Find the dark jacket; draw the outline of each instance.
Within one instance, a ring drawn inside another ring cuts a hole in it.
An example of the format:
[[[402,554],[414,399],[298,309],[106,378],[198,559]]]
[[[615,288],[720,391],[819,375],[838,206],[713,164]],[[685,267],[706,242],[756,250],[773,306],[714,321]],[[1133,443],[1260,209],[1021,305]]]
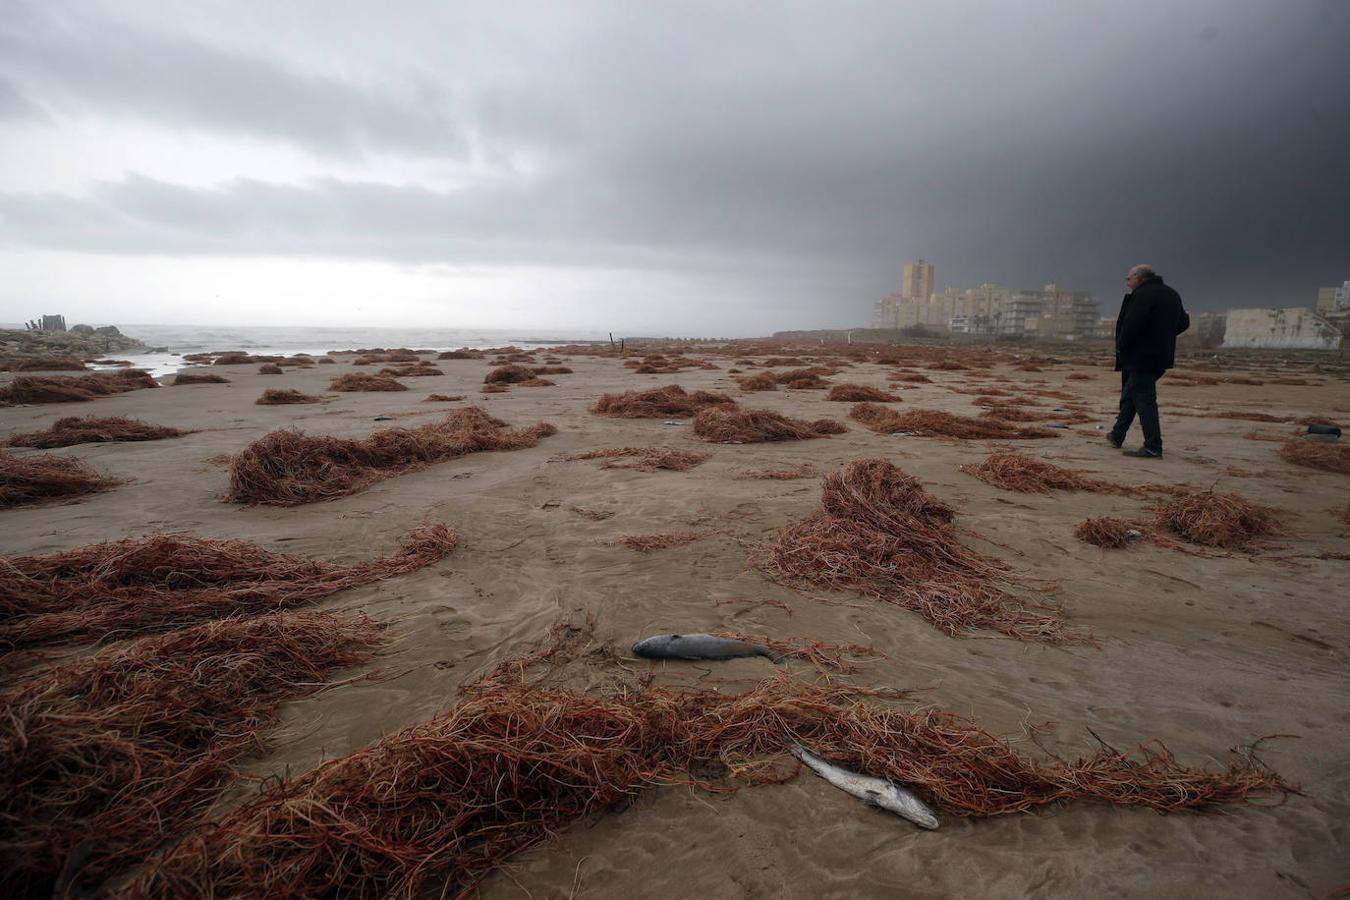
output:
[[[1160,374],[1174,365],[1176,336],[1188,330],[1190,322],[1179,294],[1164,283],[1160,276],[1154,275],[1146,279],[1124,298],[1115,328],[1116,357],[1115,368],[1145,371]]]

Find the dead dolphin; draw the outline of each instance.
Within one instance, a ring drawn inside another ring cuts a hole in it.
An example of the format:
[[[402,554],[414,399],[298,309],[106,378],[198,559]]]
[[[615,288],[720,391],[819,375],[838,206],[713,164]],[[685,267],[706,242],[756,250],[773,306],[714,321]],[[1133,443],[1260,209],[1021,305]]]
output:
[[[740,657],[761,656],[777,661],[774,654],[766,647],[744,641],[701,633],[687,634],[660,634],[642,640],[633,645],[633,653],[640,657],[656,659],[708,660],[723,660]]]
[[[939,826],[939,821],[933,811],[911,791],[890,781],[848,770],[813,755],[795,742],[789,742],[789,750],[816,774],[842,790],[862,800],[865,804],[883,809],[908,820],[925,829],[936,830]]]

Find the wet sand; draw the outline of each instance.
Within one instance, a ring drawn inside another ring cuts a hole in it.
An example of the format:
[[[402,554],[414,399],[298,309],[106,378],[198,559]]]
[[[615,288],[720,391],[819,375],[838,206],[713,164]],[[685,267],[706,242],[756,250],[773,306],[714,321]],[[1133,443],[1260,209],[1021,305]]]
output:
[[[264,377],[254,365],[212,367],[231,384],[161,387],[89,402],[0,409],[0,436],[41,428],[66,415],[126,416],[198,431],[183,438],[143,443],[84,445],[52,451],[131,483],[75,501],[0,511],[4,555],[48,552],[159,530],[251,539],[278,551],[348,562],[386,552],[423,519],[443,520],[460,531],[462,546],[445,561],[410,575],[341,593],[317,605],[398,620],[386,665],[409,671],[393,680],[350,684],[287,707],[284,727],[248,769],[258,775],[300,771],[444,710],[462,684],[498,661],[525,651],[562,617],[587,609],[597,616],[596,642],[614,644],[618,659],[587,662],[571,675],[578,688],[603,689],[650,665],[624,657],[633,640],[660,631],[736,631],[872,644],[888,658],[864,661],[857,682],[915,690],[915,702],[972,716],[990,731],[1014,735],[1028,722],[1058,722],[1040,741],[1048,751],[1071,759],[1097,748],[1089,729],[1118,748],[1158,738],[1189,766],[1228,761],[1229,750],[1270,734],[1298,735],[1266,744],[1261,757],[1307,792],[1278,807],[1228,807],[1212,813],[1171,815],[1087,803],[983,821],[948,817],[933,834],[861,805],[811,775],[725,797],[679,787],[646,792],[629,808],[577,826],[518,856],[484,884],[483,896],[741,897],[1039,895],[1308,897],[1350,882],[1350,634],[1348,561],[1315,555],[1350,551],[1350,527],[1337,517],[1350,501],[1346,476],[1288,465],[1276,455],[1277,443],[1242,439],[1245,431],[1288,432],[1293,426],[1178,415],[1189,407],[1350,418],[1350,384],[1333,376],[1309,376],[1317,385],[1159,385],[1167,459],[1124,460],[1094,427],[1111,423],[1119,376],[1068,364],[1022,374],[1006,360],[990,370],[929,372],[934,384],[901,387],[898,411],[918,407],[976,414],[972,396],[949,390],[992,375],[1075,395],[1091,406],[1093,421],[1052,439],[1011,442],[1026,454],[1121,482],[1215,486],[1280,509],[1288,534],[1249,551],[1197,557],[1150,545],[1108,552],[1075,540],[1072,527],[1088,515],[1140,516],[1146,500],[1087,493],[1016,494],[997,489],[957,470],[982,461],[995,443],[872,434],[856,424],[833,438],[776,444],[708,445],[685,424],[601,418],[586,411],[601,393],[670,385],[727,392],[743,404],[807,419],[845,418],[852,404],[827,402],[821,390],[743,393],[725,369],[637,376],[617,359],[575,356],[553,386],[480,395],[486,360],[439,360],[445,376],[405,378],[407,393],[342,393],[323,405],[257,406],[253,401],[269,386],[323,394],[331,377],[353,370],[350,360]],[[746,548],[818,506],[820,480],[739,480],[744,472],[812,463],[823,473],[863,456],[884,456],[954,507],[972,545],[1032,577],[1056,580],[1069,624],[1091,628],[1101,646],[1044,647],[1000,637],[949,638],[906,610],[842,594],[799,593],[772,584],[748,565]],[[382,482],[355,496],[292,508],[242,507],[220,502],[228,476],[220,457],[280,426],[356,438],[382,427],[425,423],[474,402],[516,427],[548,420],[560,429],[534,449],[467,456]],[[653,445],[708,451],[712,459],[688,472],[614,470],[565,456],[598,448]],[[767,674],[767,661],[749,658],[721,664],[658,664],[659,685],[740,690]],[[641,554],[611,543],[623,535],[686,530],[709,533],[689,546]],[[829,379],[885,387],[889,367],[863,362]],[[457,403],[422,403],[431,392],[467,395]],[[572,511],[577,506],[615,513],[598,522]]]

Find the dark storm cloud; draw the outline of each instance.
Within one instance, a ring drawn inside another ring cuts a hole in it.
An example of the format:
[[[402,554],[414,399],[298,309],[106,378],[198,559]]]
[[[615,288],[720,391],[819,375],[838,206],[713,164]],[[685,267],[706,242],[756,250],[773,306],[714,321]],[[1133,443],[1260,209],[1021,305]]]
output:
[[[1316,286],[1350,278],[1349,80],[1342,71],[1350,14],[1343,4],[1212,3],[1170,7],[995,4],[978,12],[900,13],[889,5],[856,5],[821,16],[813,6],[666,16],[578,9],[548,54],[527,40],[509,66],[482,78],[470,65],[371,86],[312,73],[298,64],[211,46],[196,39],[32,24],[0,39],[0,71],[46,106],[75,105],[184,127],[247,132],[328,154],[371,150],[414,158],[463,155],[467,134],[482,159],[509,161],[487,176],[450,189],[325,178],[298,184],[239,178],[208,189],[169,184],[147,173],[97,185],[76,196],[0,195],[0,235],[45,247],[127,254],[330,256],[432,262],[657,267],[686,272],[808,273],[811,292],[837,278],[819,304],[865,303],[895,289],[901,263],[919,255],[938,262],[939,285],[972,286],[989,279],[1020,288],[1056,279],[1115,303],[1130,263],[1152,261],[1200,308],[1307,303]]]

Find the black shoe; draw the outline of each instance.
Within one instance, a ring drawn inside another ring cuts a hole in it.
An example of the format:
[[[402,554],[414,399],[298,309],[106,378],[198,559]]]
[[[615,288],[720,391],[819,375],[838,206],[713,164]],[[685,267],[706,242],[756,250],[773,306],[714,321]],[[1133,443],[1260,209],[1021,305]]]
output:
[[[1163,453],[1153,451],[1147,448],[1142,447],[1135,450],[1127,450],[1123,452],[1124,456],[1136,458],[1143,458],[1162,459]]]
[[[1122,441],[1109,434],[1106,439],[1110,446],[1116,449],[1122,449]]]

